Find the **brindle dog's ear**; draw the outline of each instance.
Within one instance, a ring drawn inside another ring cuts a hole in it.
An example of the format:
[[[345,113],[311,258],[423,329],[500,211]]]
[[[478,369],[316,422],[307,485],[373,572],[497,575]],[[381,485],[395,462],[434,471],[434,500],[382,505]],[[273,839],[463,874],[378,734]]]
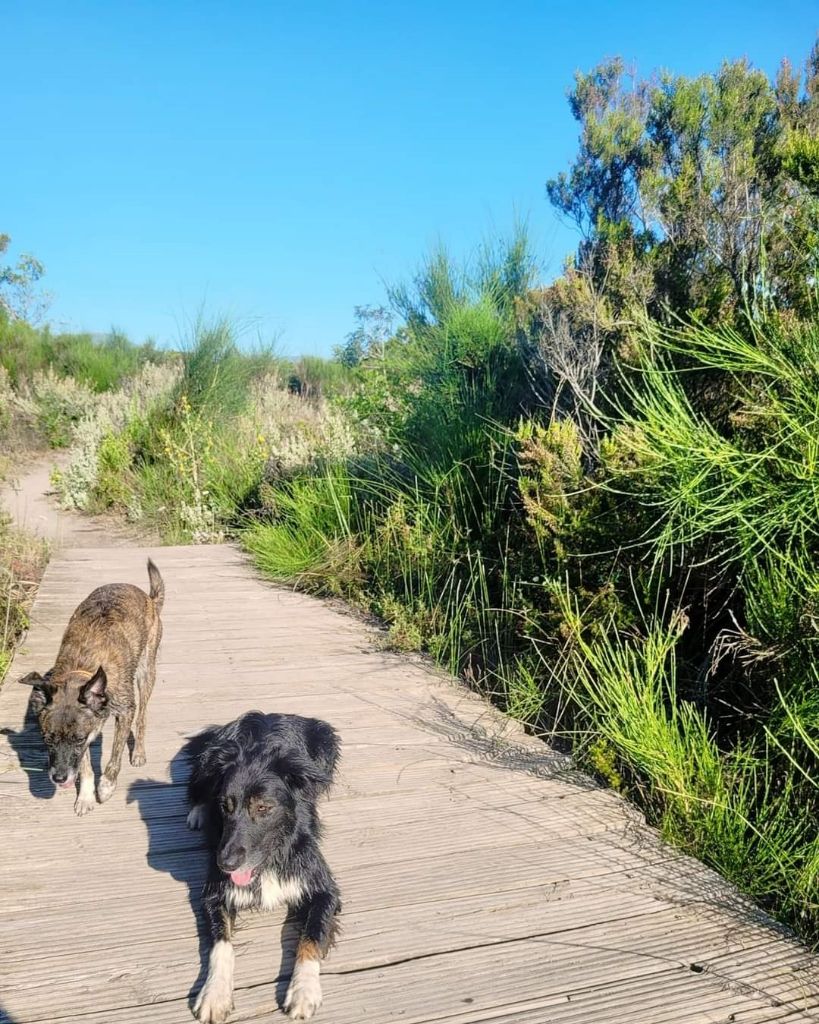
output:
[[[98,712],[102,711],[108,703],[107,688],[107,676],[101,665],[90,680],[79,689],[79,701],[93,711]]]
[[[30,708],[37,714],[53,699],[54,689],[48,678],[48,673],[45,678],[34,670],[19,680],[20,684],[31,686],[32,690],[29,703]]]

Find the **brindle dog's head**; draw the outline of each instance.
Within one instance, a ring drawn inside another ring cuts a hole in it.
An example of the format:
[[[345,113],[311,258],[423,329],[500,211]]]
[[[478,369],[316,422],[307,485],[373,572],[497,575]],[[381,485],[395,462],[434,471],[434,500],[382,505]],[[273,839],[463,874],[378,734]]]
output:
[[[54,680],[49,672],[44,677],[36,672],[30,673],[19,682],[32,687],[29,707],[37,715],[41,733],[49,756],[49,776],[56,785],[66,788],[72,785],[79,769],[80,762],[87,748],[99,732],[107,716],[108,700],[106,674],[101,666],[90,678],[87,673],[73,672],[58,680]]]

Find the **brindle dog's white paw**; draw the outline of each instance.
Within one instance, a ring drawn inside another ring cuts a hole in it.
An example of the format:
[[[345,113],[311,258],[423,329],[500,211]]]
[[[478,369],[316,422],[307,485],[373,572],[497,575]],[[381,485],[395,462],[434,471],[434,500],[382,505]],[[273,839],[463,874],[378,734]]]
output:
[[[92,811],[95,807],[95,802],[93,795],[89,796],[85,794],[80,793],[75,801],[74,808],[75,814],[79,816],[83,816]]]
[[[144,751],[135,751],[130,756],[130,762],[133,767],[142,767],[148,762]]]
[[[201,830],[205,824],[207,812],[205,804],[197,804],[192,807],[187,816],[187,824],[190,830]]]
[[[318,972],[300,973],[297,968],[286,994],[284,1005],[284,1010],[292,1020],[302,1021],[311,1019],[322,1004],[322,992]]]
[[[196,1000],[193,1009],[194,1016],[203,1024],[224,1024],[233,1009],[233,993],[231,988],[224,983],[223,979],[207,980]]]
[[[100,803],[106,802],[113,794],[117,785],[116,781],[109,780],[106,776],[102,776],[98,783],[97,792],[97,796]]]

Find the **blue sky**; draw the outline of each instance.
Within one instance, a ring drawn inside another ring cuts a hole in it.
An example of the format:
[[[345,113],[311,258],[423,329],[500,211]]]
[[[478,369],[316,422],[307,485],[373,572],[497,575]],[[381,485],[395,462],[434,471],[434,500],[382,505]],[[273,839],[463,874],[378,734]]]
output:
[[[3,152],[0,164],[0,230],[12,235],[15,249],[33,252],[47,264],[47,286],[57,295],[51,316],[58,324],[101,332],[116,325],[134,338],[176,342],[198,310],[232,316],[267,339],[278,332],[287,351],[326,353],[353,327],[353,306],[384,301],[383,282],[406,279],[430,247],[441,239],[457,254],[468,255],[485,236],[505,232],[517,217],[528,219],[544,278],[557,272],[576,239],[549,209],[543,183],[570,162],[578,134],[564,98],[576,68],[587,69],[607,55],[621,54],[646,75],[656,66],[691,74],[715,69],[723,58],[747,57],[771,73],[784,55],[801,65],[819,29],[819,9],[812,2],[562,3],[445,2],[381,3],[141,2],[38,2],[7,5],[3,18]]]

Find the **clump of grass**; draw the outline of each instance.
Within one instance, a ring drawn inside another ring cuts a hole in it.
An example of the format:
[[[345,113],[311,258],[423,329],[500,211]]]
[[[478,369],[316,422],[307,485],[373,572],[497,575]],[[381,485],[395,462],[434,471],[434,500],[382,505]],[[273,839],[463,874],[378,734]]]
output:
[[[560,598],[567,629],[566,657],[557,667],[546,662],[544,666],[575,708],[575,741],[584,760],[639,801],[667,839],[709,863],[759,901],[786,914],[798,914],[803,927],[814,928],[819,908],[813,899],[806,903],[807,883],[819,850],[816,832],[806,815],[805,790],[787,773],[778,772],[768,741],[721,750],[703,709],[680,697],[677,681],[677,651],[688,620],[681,611],[649,618],[643,632],[624,635],[612,621],[589,633],[575,599],[563,591]]]
[[[746,337],[730,326],[717,329],[694,326],[672,330],[646,325],[653,350],[684,355],[695,364],[689,372],[729,374],[732,403],[729,424],[717,423],[695,407],[679,373],[673,373],[661,357],[650,362],[628,384],[623,436],[651,490],[642,496],[656,508],[664,527],[651,540],[659,554],[709,538],[718,539],[725,565],[737,558],[747,563],[766,552],[786,553],[803,548],[813,549],[819,541],[819,527],[813,512],[819,501],[819,426],[816,415],[816,395],[819,383],[819,321],[795,322],[772,316],[763,322],[750,322]]]
[[[297,584],[306,589],[316,589],[324,592],[350,595],[358,575],[358,558],[351,527],[351,479],[342,466],[329,466],[307,477],[294,479],[277,490],[273,521],[257,523],[243,533],[243,544],[253,556],[258,566],[274,579]]]
[[[272,493],[273,524],[253,528],[249,547],[260,567],[276,578],[334,593],[342,592],[382,616],[388,627],[388,643],[402,650],[427,650],[442,664],[479,682],[498,670],[507,644],[520,628],[520,615],[503,610],[513,605],[504,553],[509,525],[505,518],[516,487],[510,472],[514,440],[503,424],[492,423],[493,412],[509,420],[507,403],[524,394],[526,373],[515,354],[514,297],[528,279],[528,257],[516,239],[510,249],[464,273],[440,252],[422,269],[413,291],[403,290],[397,299],[411,328],[382,347],[361,380],[361,389],[349,403],[358,422],[370,424],[381,451],[365,462],[336,462],[324,472],[344,481],[344,515],[331,525],[305,499],[304,487],[320,509],[331,508],[324,486],[312,477],[285,482]],[[354,551],[355,571],[323,573],[327,543],[336,545],[343,536],[345,551]],[[303,508],[292,507],[296,495]]]
[[[191,342],[182,352],[182,374],[177,387],[177,397],[184,395],[193,410],[230,417],[241,411],[248,403],[252,381],[275,367],[275,356],[271,347],[245,351],[239,348],[236,331],[230,321],[223,319],[210,324],[200,321],[195,325]]]
[[[45,542],[13,528],[5,517],[0,517],[0,683],[2,682],[11,663],[16,646],[29,624],[28,613],[47,560],[48,550]]]

